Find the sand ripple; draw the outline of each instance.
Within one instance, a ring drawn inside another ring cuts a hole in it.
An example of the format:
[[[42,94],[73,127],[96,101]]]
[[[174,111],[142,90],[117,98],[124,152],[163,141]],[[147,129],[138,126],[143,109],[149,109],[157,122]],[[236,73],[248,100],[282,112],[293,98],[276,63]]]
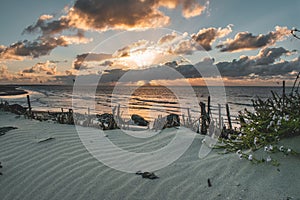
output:
[[[221,156],[214,152],[210,154],[203,160],[197,158],[203,136],[197,135],[191,146],[183,156],[169,166],[155,172],[160,178],[155,180],[144,179],[140,176],[134,174],[124,173],[107,167],[90,155],[81,142],[73,126],[61,125],[44,122],[26,120],[22,118],[16,120],[14,115],[0,113],[0,126],[15,126],[19,129],[9,131],[6,135],[0,137],[0,160],[3,166],[1,170],[3,174],[0,178],[0,194],[1,200],[10,200],[14,199],[31,200],[68,199],[73,200],[80,199],[125,199],[129,200],[148,199],[259,199],[285,199],[289,196],[297,199],[298,191],[294,186],[300,185],[300,171],[296,170],[300,163],[299,159],[286,158],[286,162],[291,164],[280,167],[280,172],[272,166],[256,166],[246,161],[241,161],[234,155]],[[170,133],[164,133],[148,138],[135,138],[123,134],[119,131],[106,132],[113,143],[126,150],[134,152],[149,152],[163,147],[169,143],[174,136]],[[38,144],[38,140],[50,136],[56,139]],[[212,187],[208,187],[207,178],[211,179]],[[287,185],[293,182],[293,187]],[[300,143],[294,142],[296,146]]]

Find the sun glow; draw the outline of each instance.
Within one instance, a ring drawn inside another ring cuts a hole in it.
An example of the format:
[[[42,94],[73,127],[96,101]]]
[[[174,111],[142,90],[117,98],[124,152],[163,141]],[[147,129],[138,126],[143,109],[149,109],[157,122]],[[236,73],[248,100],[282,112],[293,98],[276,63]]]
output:
[[[155,61],[157,57],[159,54],[159,52],[155,50],[151,49],[148,49],[144,50],[139,50],[130,52],[130,55],[126,58],[130,61],[134,63],[135,63],[136,66],[141,67],[146,67],[155,64]]]

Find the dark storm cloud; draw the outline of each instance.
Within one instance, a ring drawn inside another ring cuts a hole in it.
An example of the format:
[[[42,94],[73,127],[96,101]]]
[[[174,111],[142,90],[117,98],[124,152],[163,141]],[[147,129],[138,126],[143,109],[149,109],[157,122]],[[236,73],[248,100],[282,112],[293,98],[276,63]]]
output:
[[[257,49],[263,47],[272,45],[279,41],[283,40],[286,36],[290,34],[290,30],[285,27],[281,27],[277,26],[276,28],[275,26],[275,31],[272,31],[264,35],[263,34],[257,35],[253,35],[252,33],[246,32],[241,32],[235,35],[234,39],[228,39],[224,42],[217,46],[218,49],[219,47],[221,52],[230,52],[246,50]]]
[[[49,38],[43,38],[41,37],[36,40],[32,42],[27,40],[21,41],[14,43],[9,46],[4,48],[0,53],[0,59],[24,60],[24,57],[29,57],[36,58],[44,55],[48,55],[52,50],[58,46],[68,46],[69,42],[63,37],[56,38],[52,38],[48,37]]]
[[[42,15],[37,21],[37,22],[27,27],[23,32],[24,33],[29,33],[42,32],[43,35],[51,35],[55,34],[60,33],[64,30],[69,28],[69,20],[64,17],[59,18],[61,19],[50,21],[53,17],[49,15]]]
[[[29,41],[27,40],[21,41],[14,43],[9,46],[0,48],[0,59],[7,60],[22,60],[27,57],[36,58],[40,57],[41,56],[49,55],[52,50],[59,46],[64,47],[65,47],[71,44],[77,43],[81,43],[88,42],[83,38],[79,38],[72,36],[60,36],[58,37],[40,37],[37,39],[33,41]]]
[[[28,33],[41,32],[45,35],[61,33],[62,31],[74,29],[104,31],[110,29],[140,29],[157,27],[161,27],[170,24],[170,17],[167,16],[158,8],[165,7],[169,9],[173,9],[178,7],[182,7],[182,15],[187,18],[197,16],[203,13],[206,8],[206,5],[201,5],[195,0],[87,0],[77,0],[72,7],[68,10],[66,15],[54,20],[52,15],[42,15],[37,21],[37,22],[27,27],[24,31],[24,33]]]
[[[243,78],[252,75],[254,75],[262,77],[267,76],[272,76],[281,75],[283,76],[293,72],[294,71],[299,71],[300,67],[299,58],[295,59],[291,61],[280,61],[279,60],[281,56],[291,54],[292,52],[285,49],[281,47],[277,48],[265,48],[261,50],[257,56],[250,57],[246,56],[242,56],[240,59],[229,62],[220,62],[216,64],[222,76],[229,77]],[[275,62],[278,60],[279,62]]]

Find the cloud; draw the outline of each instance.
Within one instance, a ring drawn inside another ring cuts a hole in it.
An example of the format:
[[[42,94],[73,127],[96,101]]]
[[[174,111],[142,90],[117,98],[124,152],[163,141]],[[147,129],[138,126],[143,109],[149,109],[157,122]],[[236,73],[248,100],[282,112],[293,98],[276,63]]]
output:
[[[82,43],[89,42],[84,39],[86,38],[81,38],[70,36],[61,36],[57,37],[40,37],[34,41],[30,41],[26,40],[17,42],[10,45],[11,46],[5,47],[1,46],[0,49],[0,60],[22,60],[27,57],[36,58],[41,57],[39,56],[49,55],[52,50],[59,46],[65,47],[72,44]]]
[[[198,31],[198,33],[191,34],[191,37],[187,37],[189,36],[184,34],[180,36],[175,37],[175,34],[167,35],[164,37],[162,37],[160,43],[165,42],[173,43],[172,42],[176,45],[173,45],[169,51],[175,54],[185,54],[190,55],[194,53],[196,51],[208,51],[212,50],[212,44],[218,39],[226,36],[233,31],[231,30],[232,25],[228,25],[228,26],[224,28],[218,27],[220,28],[209,27],[211,28],[205,28]],[[177,38],[179,38],[180,37],[179,41]]]
[[[112,55],[110,54],[98,53],[100,54],[94,53],[85,53],[76,56],[76,60],[73,63],[73,68],[77,70],[81,70],[89,68],[87,63],[90,62],[103,61],[107,59],[112,58]]]
[[[67,12],[67,14],[57,19],[53,19],[53,16],[49,15],[42,15],[37,21],[37,22],[27,27],[24,31],[24,33],[28,33],[41,32],[45,35],[50,35],[60,33],[65,30],[79,29],[80,30],[93,30],[98,31],[117,30],[140,29],[162,27],[170,24],[170,17],[161,11],[160,8],[164,7],[169,9],[182,8],[182,15],[186,18],[198,16],[202,14],[209,5],[208,0],[205,5],[201,5],[195,0],[115,0],[88,0],[90,1],[82,0],[76,0],[74,4]]]
[[[224,28],[218,27],[220,28],[213,28],[215,27],[201,29],[198,33],[191,34],[191,36],[187,33],[182,34],[174,32],[167,34],[163,36],[155,43],[144,40],[140,40],[134,43],[128,45],[116,51],[113,55],[115,57],[123,57],[130,56],[133,52],[140,51],[145,52],[148,48],[155,49],[160,52],[164,52],[164,54],[177,55],[190,55],[197,51],[201,51],[205,50],[208,51],[212,49],[212,44],[218,39],[224,37],[229,34],[232,30],[232,25],[228,25],[228,26]]]
[[[0,64],[0,78],[1,82],[10,81],[15,79],[15,76],[9,72],[7,66],[1,63]]]
[[[186,18],[194,17],[200,15],[206,10],[209,5],[209,0],[208,2],[207,0],[205,5],[201,5],[195,0],[159,0],[157,6],[159,7],[161,6],[166,7],[170,9],[173,9],[179,6],[182,6],[182,15]]]
[[[159,39],[158,44],[161,45],[170,43],[175,40],[178,36],[178,34],[174,32],[170,33],[172,34],[168,34],[164,36]]]
[[[56,64],[49,61],[45,62],[40,62],[34,65],[33,67],[25,69],[22,71],[22,75],[24,73],[31,73],[38,74],[45,73],[47,75],[56,75],[57,73],[57,68]]]
[[[164,65],[158,65],[143,69],[126,69],[122,68],[114,69],[105,69],[101,74],[101,79],[99,73],[92,73],[88,74],[80,73],[81,80],[87,80],[83,82],[91,80],[98,80],[100,77],[100,83],[116,83],[114,82],[123,83],[136,83],[140,81],[148,82],[156,80],[175,80],[185,78],[185,79],[194,78],[198,78],[202,76],[199,72],[199,68],[208,67],[212,66],[213,60],[207,58],[202,61],[193,66],[194,65],[186,64],[178,65],[177,61],[167,63]]]
[[[194,41],[195,40],[187,39],[189,40],[184,40],[177,44],[174,48],[170,49],[170,52],[174,53],[172,54],[185,55],[190,55],[192,54],[199,49],[201,49],[201,46],[197,45],[199,44]]]
[[[194,34],[191,36],[193,40],[194,40],[207,51],[212,50],[212,44],[216,39],[221,38],[226,36],[230,33],[232,32],[232,25],[229,25],[225,28],[207,28],[201,29],[198,33]]]
[[[63,30],[68,29],[70,28],[69,24],[69,20],[64,17],[62,17],[57,20],[49,21],[54,17],[50,15],[43,15],[41,16],[40,16],[36,23],[33,24],[24,29],[23,34],[26,33],[32,33],[43,32],[41,33],[45,36],[53,35],[54,34],[61,33]]]
[[[174,32],[162,36],[156,43],[155,41],[139,40],[129,44],[116,50],[112,55],[100,53],[100,54],[95,53],[93,54],[89,53],[78,55],[72,67],[77,70],[81,69],[82,70],[90,68],[96,65],[115,67],[131,68],[145,68],[164,63],[177,57],[183,55],[190,55],[197,51],[211,50],[213,42],[217,39],[225,36],[231,32],[231,24],[226,27],[224,28],[210,28],[202,29],[197,33],[190,36],[187,32],[182,34]],[[95,65],[88,67],[89,62]],[[200,46],[204,44],[204,47]]]
[[[15,83],[13,84],[20,83],[39,83],[48,82],[51,80],[55,81],[55,76],[49,76],[45,77],[44,75],[35,74],[31,73],[18,73],[10,72],[6,66],[2,64],[0,64],[0,83]]]
[[[300,71],[300,62],[299,58],[289,61],[280,60],[280,57],[284,55],[289,55],[293,52],[285,49],[281,47],[277,48],[265,48],[260,51],[258,55],[250,57],[246,56],[242,56],[239,60],[234,60],[230,62],[220,62],[216,64],[222,76],[229,77],[240,78],[251,77],[249,76],[255,77],[259,77],[264,78],[262,77],[281,76],[286,76],[294,71]]]
[[[280,47],[276,48],[264,48],[261,50],[257,56],[251,57],[251,59],[255,60],[255,64],[258,65],[266,65],[274,63],[275,61],[283,55],[287,55],[287,56],[291,54],[296,51],[289,51],[283,48],[283,47]]]
[[[121,48],[122,49],[118,49],[113,55],[115,57],[125,57],[130,55],[132,51],[136,51],[136,50],[140,51],[144,51],[146,48],[150,46],[150,42],[146,40],[140,40],[138,41],[133,43]]]
[[[224,42],[217,46],[218,49],[219,47],[221,52],[232,52],[239,51],[256,49],[267,46],[274,45],[277,41],[281,41],[285,39],[287,35],[291,34],[290,33],[290,30],[286,27],[282,27],[276,26],[274,31],[272,31],[264,35],[263,34],[257,35],[253,35],[252,33],[246,32],[241,32],[235,35],[234,39],[228,39]]]

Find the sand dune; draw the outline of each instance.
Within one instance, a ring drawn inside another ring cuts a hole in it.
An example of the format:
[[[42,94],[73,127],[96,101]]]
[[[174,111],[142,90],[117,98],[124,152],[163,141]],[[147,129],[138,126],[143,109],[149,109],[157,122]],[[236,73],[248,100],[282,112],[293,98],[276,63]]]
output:
[[[290,196],[294,199],[300,199],[299,184],[300,186],[300,157],[275,155],[281,158],[279,167],[275,167],[268,164],[255,165],[245,160],[239,160],[235,154],[219,155],[216,151],[212,151],[205,159],[199,159],[198,154],[203,136],[197,134],[189,149],[178,160],[166,167],[154,172],[161,178],[154,180],[145,179],[133,173],[124,173],[108,167],[97,160],[86,150],[73,126],[56,124],[45,122],[33,121],[21,118],[16,119],[14,114],[0,113],[0,127],[9,126],[15,126],[19,129],[12,130],[0,137],[0,160],[3,166],[1,170],[3,174],[0,178],[0,196],[2,200],[22,199],[27,200],[60,199],[126,199],[130,200],[139,199],[286,199]],[[170,129],[149,139],[128,137],[117,130],[105,132],[110,140],[120,147],[133,152],[150,152],[167,144],[172,140],[174,129]],[[300,137],[283,141],[300,153]],[[56,138],[51,140],[38,143],[39,140],[49,137]],[[212,187],[208,187],[207,179],[211,179]]]

